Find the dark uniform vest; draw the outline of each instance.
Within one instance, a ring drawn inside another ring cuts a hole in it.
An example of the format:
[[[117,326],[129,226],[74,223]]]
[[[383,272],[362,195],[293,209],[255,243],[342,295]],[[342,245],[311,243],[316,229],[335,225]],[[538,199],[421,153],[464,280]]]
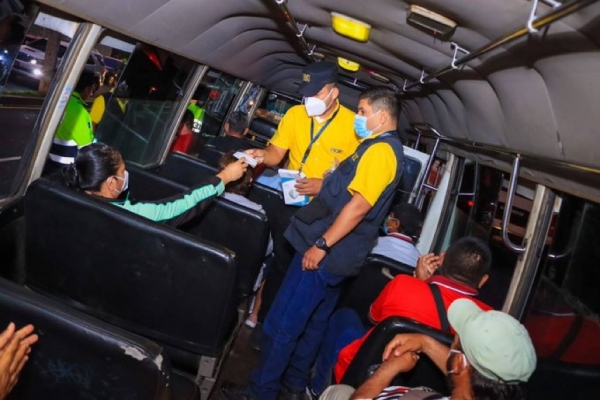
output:
[[[342,162],[334,172],[324,180],[320,193],[306,206],[302,208],[291,218],[291,222],[284,235],[298,253],[302,254],[314,245],[315,241],[327,231],[339,214],[342,209],[351,199],[352,195],[347,189],[355,176],[360,159],[367,149],[372,145],[383,142],[388,143],[392,148],[397,160],[397,168],[394,181],[388,185],[375,204],[369,211],[361,222],[345,237],[333,246],[322,262],[326,271],[333,274],[343,276],[352,276],[358,273],[367,256],[374,245],[378,235],[378,230],[390,207],[396,188],[400,181],[403,162],[403,148],[401,142],[394,132],[389,132],[372,139],[367,139],[360,144],[355,153]],[[379,171],[368,171],[374,175]]]

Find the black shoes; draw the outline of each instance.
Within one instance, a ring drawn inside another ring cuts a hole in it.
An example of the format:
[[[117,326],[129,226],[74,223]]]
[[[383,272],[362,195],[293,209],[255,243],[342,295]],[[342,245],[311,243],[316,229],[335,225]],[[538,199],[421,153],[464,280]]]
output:
[[[249,387],[246,385],[241,385],[228,381],[224,381],[221,386],[221,391],[225,399],[230,400],[254,400],[249,391]]]

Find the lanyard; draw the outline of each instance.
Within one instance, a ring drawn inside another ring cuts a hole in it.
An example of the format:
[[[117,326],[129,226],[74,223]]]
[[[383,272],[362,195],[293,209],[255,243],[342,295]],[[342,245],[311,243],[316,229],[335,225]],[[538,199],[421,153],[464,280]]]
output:
[[[310,134],[311,140],[304,154],[299,168],[299,172],[301,172],[310,153],[314,144],[319,138],[333,120],[336,117],[341,105],[335,112],[331,118],[324,124],[318,132],[316,136],[314,136],[314,118],[311,118],[311,129]]]

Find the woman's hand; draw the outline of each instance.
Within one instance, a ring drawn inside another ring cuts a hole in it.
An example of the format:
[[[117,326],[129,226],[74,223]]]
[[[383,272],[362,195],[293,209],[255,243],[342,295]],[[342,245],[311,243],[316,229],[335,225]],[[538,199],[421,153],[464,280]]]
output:
[[[233,181],[240,179],[248,168],[248,164],[246,163],[244,159],[239,159],[239,160],[228,165],[220,172],[216,176],[222,180],[225,185]]]

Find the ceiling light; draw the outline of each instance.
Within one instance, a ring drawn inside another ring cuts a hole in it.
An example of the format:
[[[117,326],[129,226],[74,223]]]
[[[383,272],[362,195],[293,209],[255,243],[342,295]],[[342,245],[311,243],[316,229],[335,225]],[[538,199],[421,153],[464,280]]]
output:
[[[344,69],[353,72],[357,72],[360,68],[360,64],[341,57],[337,57],[337,61],[339,66]]]
[[[347,37],[360,42],[367,42],[370,36],[371,26],[364,22],[336,12],[331,12],[332,29],[341,36]]]

